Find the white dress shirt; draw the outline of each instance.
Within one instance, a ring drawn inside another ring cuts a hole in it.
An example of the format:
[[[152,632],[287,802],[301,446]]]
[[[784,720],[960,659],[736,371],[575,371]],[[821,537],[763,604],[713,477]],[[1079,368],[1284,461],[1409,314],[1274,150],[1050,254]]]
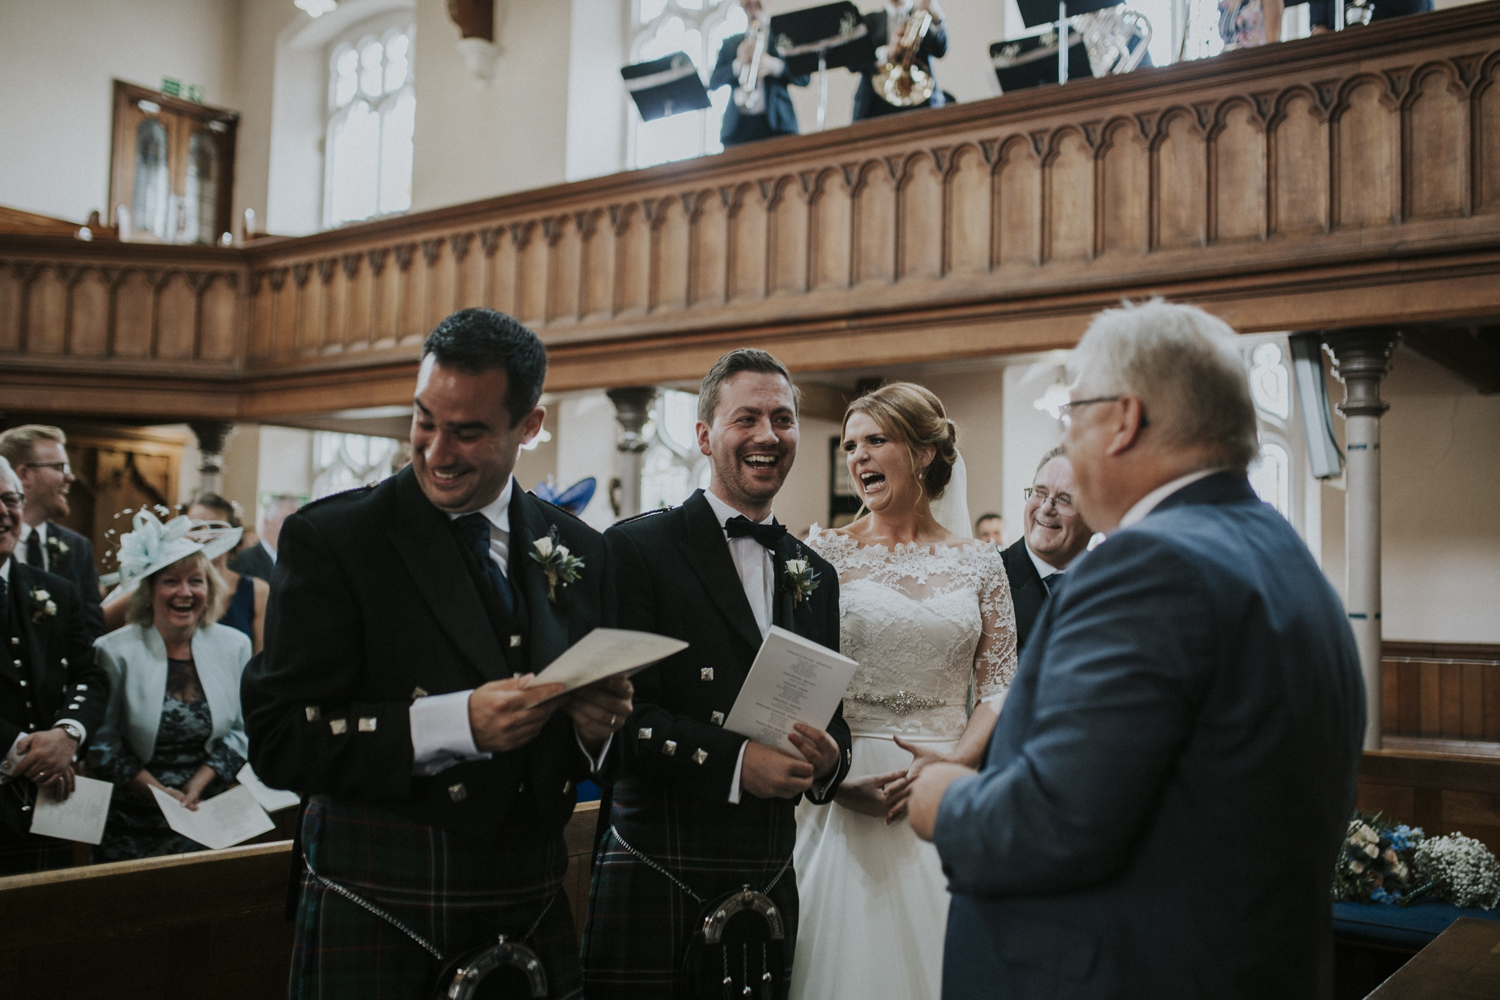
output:
[[[413,774],[433,775],[459,762],[491,758],[491,753],[480,751],[475,744],[469,719],[468,704],[473,688],[434,696],[426,696],[415,699],[409,709],[410,728],[414,754]],[[510,529],[508,508],[513,494],[515,481],[512,477],[495,501],[480,509],[490,526],[490,555],[507,579]],[[578,742],[596,772],[601,768],[612,740],[611,735],[597,756],[589,754],[578,735]],[[449,513],[450,521],[466,515]]]
[[[20,763],[23,756],[17,753],[16,746],[23,737],[34,734],[23,732],[18,735],[0,760],[0,785],[11,781],[10,774]],[[0,565],[0,576],[6,583],[8,597],[9,591],[14,585],[11,567],[16,560],[11,557],[7,557]],[[53,728],[65,722],[77,727],[83,735],[77,748],[81,750],[86,746],[88,730],[77,720],[63,717],[55,722]],[[45,546],[45,535],[43,535],[43,543]],[[18,551],[22,547],[18,545]]]
[[[277,561],[277,552],[275,548],[264,539],[260,539],[259,543],[269,556],[274,566]]]
[[[1063,571],[1043,560],[1034,553],[1027,543],[1025,550],[1037,571],[1040,578],[1045,581],[1049,577]]]
[[[1135,503],[1122,517],[1116,530],[1122,530],[1140,522],[1161,502],[1171,495],[1190,484],[1222,470],[1216,468],[1193,472],[1173,480],[1151,491]]]

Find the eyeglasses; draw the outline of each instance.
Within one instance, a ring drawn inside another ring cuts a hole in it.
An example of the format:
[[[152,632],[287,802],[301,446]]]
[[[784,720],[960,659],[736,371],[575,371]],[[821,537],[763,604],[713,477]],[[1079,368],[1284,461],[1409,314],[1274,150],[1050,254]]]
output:
[[[1098,403],[1118,401],[1124,397],[1120,395],[1111,395],[1068,402],[1059,406],[1059,418],[1064,428],[1070,428],[1072,421],[1072,409]]]
[[[1024,488],[1023,495],[1029,501],[1034,501],[1039,508],[1044,506],[1051,502],[1058,513],[1068,514],[1074,513],[1075,509],[1070,497],[1065,494],[1054,496],[1048,493],[1045,489],[1037,488]]]
[[[64,476],[72,474],[70,463],[66,462],[54,462],[50,463],[21,463],[23,466],[31,468],[52,468],[59,469]]]
[[[24,504],[24,495],[20,493],[9,492],[0,495],[0,505],[13,510],[21,510]]]

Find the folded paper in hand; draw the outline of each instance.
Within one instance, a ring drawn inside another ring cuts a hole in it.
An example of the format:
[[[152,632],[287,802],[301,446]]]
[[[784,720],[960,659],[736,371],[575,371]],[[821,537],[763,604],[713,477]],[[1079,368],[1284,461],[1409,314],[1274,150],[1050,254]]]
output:
[[[275,824],[245,785],[238,785],[212,798],[201,801],[196,811],[185,808],[181,802],[155,786],[151,790],[171,829],[211,849],[222,849],[250,839],[274,828]]]
[[[248,762],[236,775],[236,782],[247,787],[257,802],[269,813],[301,804],[301,798],[296,792],[273,789],[263,783]]]
[[[623,674],[627,676],[688,647],[687,642],[651,633],[609,628],[596,628],[536,675],[533,684],[564,683],[569,691],[608,677]]]
[[[32,817],[31,832],[38,835],[96,845],[101,843],[114,787],[111,783],[79,776],[72,794],[65,800],[59,801],[46,788],[38,793]]]
[[[827,728],[858,666],[856,661],[783,628],[772,625],[723,727],[800,759],[802,755],[787,738],[799,721],[822,731]]]

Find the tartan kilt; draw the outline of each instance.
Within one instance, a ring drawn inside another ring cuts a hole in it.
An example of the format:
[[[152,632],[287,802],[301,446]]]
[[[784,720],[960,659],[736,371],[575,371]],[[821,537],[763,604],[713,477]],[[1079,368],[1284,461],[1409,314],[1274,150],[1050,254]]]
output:
[[[308,802],[302,825],[303,848],[317,872],[393,915],[451,959],[478,945],[493,944],[500,933],[524,942],[538,953],[547,975],[550,1000],[577,1000],[582,994],[575,932],[563,883],[568,861],[561,831],[539,841],[525,824],[519,835],[487,848],[456,840],[446,832],[370,806],[318,797]],[[346,997],[364,1000],[423,1000],[432,995],[441,964],[402,931],[318,882],[303,870],[288,994],[292,1000],[329,1000]],[[520,938],[540,916],[542,921],[530,938]]]
[[[746,798],[742,806],[706,804],[648,787],[640,778],[631,778],[615,784],[610,820],[630,845],[672,873],[706,902],[700,902],[683,892],[664,875],[641,862],[608,833],[599,842],[592,873],[589,906],[582,947],[585,992],[589,1000],[674,997],[687,949],[707,902],[746,885],[763,892],[791,854],[795,841],[795,807],[791,801]],[[783,975],[775,985],[777,1000],[787,998],[799,915],[795,871],[789,865],[769,895],[780,911],[785,927]]]
[[[74,865],[74,851],[72,842],[36,835],[25,835],[19,838],[0,834],[0,876],[4,876],[33,873],[69,867]]]

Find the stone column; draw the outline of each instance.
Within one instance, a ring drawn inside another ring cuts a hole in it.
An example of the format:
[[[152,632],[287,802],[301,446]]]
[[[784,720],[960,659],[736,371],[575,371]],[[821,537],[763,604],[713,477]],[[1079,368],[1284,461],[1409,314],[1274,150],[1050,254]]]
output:
[[[1380,383],[1390,369],[1390,356],[1398,339],[1398,331],[1390,326],[1328,331],[1323,338],[1334,360],[1334,373],[1345,387],[1345,400],[1336,407],[1346,421],[1345,604],[1360,655],[1366,691],[1367,717],[1364,745],[1366,749],[1380,749],[1382,729],[1381,702],[1382,687],[1380,418],[1390,407],[1380,397]]]
[[[222,454],[228,440],[234,430],[233,423],[218,421],[191,421],[189,425],[196,437],[200,455],[198,468],[199,476],[197,492],[221,492]]]
[[[609,389],[606,394],[615,407],[615,414],[622,431],[616,447],[621,454],[620,470],[621,494],[619,518],[632,517],[640,513],[641,499],[642,456],[648,444],[641,433],[650,416],[651,408],[658,393],[654,386]]]

